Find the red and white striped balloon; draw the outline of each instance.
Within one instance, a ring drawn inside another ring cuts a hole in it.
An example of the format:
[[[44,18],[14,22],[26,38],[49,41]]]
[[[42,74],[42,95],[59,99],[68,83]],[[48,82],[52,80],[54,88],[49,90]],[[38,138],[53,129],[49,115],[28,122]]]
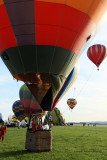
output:
[[[99,66],[102,62],[106,56],[106,47],[104,45],[96,44],[97,45],[92,45],[92,46],[88,48],[87,55],[90,60],[98,67],[99,67]]]

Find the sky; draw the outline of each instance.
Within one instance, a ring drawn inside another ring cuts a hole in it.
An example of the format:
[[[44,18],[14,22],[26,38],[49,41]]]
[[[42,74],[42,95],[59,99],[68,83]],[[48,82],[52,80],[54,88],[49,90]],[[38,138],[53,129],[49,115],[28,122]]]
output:
[[[80,69],[79,74],[74,84],[73,85],[57,105],[56,107],[58,107],[62,113],[67,122],[79,122],[98,121],[107,121],[107,58],[103,61],[99,68],[99,72],[96,66],[88,59],[87,54],[87,48],[94,44],[101,44],[106,46],[107,48],[107,21],[103,26],[99,32],[88,46],[80,57],[79,60],[80,65]],[[9,115],[13,115],[12,107],[13,103],[17,100],[19,100],[19,90],[20,88],[23,84],[23,82],[19,81],[18,82],[14,79],[13,78],[11,74],[6,67],[1,58],[0,59],[0,112],[2,113],[3,119],[3,120],[7,120]],[[77,99],[77,104],[73,110],[69,109],[68,105],[67,104],[67,99],[69,98],[73,98],[73,97]]]

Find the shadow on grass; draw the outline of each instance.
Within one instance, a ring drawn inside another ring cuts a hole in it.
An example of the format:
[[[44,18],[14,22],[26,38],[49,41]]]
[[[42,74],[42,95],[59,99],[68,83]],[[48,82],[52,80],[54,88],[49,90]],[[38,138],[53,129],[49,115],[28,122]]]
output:
[[[16,151],[11,151],[5,152],[5,151],[2,153],[0,153],[0,157],[5,158],[9,157],[20,156],[32,153],[40,153],[44,152],[42,153],[47,152],[52,152],[50,151],[38,151],[34,152],[36,151],[24,150],[18,150]]]
[[[16,151],[11,151],[5,152],[5,151],[2,153],[0,153],[0,157],[7,158],[5,157],[10,157],[14,156],[12,157],[17,156],[31,153],[31,151],[25,150],[18,150]]]

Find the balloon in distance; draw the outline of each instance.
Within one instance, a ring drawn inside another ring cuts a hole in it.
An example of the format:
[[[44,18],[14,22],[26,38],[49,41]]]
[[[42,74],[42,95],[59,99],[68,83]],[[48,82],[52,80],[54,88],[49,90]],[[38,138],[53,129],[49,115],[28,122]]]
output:
[[[68,106],[72,109],[76,106],[77,102],[77,100],[73,98],[71,98],[67,100],[67,102]]]
[[[3,119],[2,113],[0,113],[0,123],[2,123]]]
[[[26,116],[23,105],[21,104],[20,100],[18,100],[14,102],[12,108],[13,111],[16,117],[19,121],[22,121]]]
[[[0,119],[3,119],[2,113],[0,113]]]
[[[60,111],[56,106],[50,114],[48,111],[45,117],[45,120],[49,121],[49,116],[52,116],[51,120],[51,124],[52,123],[55,125],[61,125],[66,123],[66,121],[61,111]]]
[[[87,55],[90,60],[99,68],[100,64],[102,63],[106,56],[106,47],[104,45],[98,44],[94,44],[96,45],[92,45],[92,46],[88,48]]]
[[[42,116],[47,112],[43,111],[40,105],[29,89],[26,84],[25,84],[21,86],[19,93],[21,104],[23,105],[24,109],[25,112],[27,116],[30,116],[31,114],[35,114],[35,113]]]

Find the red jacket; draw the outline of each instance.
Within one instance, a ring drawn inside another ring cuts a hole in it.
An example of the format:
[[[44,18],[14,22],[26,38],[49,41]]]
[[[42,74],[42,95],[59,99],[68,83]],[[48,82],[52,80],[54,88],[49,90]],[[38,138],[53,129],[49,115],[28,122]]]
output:
[[[39,123],[37,128],[40,129],[42,128],[40,124]]]
[[[5,134],[7,131],[7,126],[6,125],[2,125],[0,129],[1,131],[1,135]]]
[[[32,122],[32,131],[35,131],[35,122]]]

